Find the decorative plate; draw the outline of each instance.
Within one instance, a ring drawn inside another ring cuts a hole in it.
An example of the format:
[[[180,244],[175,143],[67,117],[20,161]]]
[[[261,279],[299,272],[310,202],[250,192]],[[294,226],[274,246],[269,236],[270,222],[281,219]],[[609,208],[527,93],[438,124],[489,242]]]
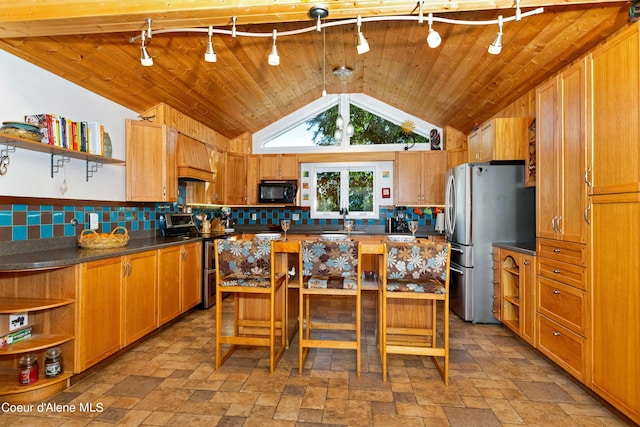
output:
[[[40,129],[36,126],[28,123],[20,122],[6,121],[8,122],[3,122],[3,128],[11,128],[22,129],[28,131],[36,132],[39,133]]]
[[[412,242],[416,239],[411,235],[387,235],[387,240],[391,242]]]
[[[22,128],[7,126],[0,127],[0,132],[4,133],[4,134],[26,139],[37,142],[41,142],[42,138],[42,135],[36,127],[36,131],[31,130],[27,130]]]
[[[281,233],[260,233],[255,235],[255,239],[266,240],[277,240],[281,239]]]
[[[320,240],[329,241],[334,241],[332,242],[339,241],[343,241],[348,239],[348,235],[346,234],[322,234],[320,238]]]

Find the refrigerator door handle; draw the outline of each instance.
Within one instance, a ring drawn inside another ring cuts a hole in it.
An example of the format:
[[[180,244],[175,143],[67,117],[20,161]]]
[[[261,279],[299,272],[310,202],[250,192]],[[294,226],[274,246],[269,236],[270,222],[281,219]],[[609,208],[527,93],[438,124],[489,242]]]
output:
[[[450,270],[454,271],[461,275],[464,275],[464,272],[462,270],[450,265]]]
[[[454,231],[455,227],[456,214],[455,201],[455,183],[453,174],[448,177],[446,189],[445,212],[446,212],[445,219],[445,227],[448,234],[452,235]]]

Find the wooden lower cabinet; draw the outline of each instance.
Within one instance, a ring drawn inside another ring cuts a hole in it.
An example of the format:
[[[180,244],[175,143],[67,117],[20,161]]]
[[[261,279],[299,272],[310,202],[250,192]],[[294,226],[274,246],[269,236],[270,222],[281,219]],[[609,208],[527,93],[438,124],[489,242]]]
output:
[[[180,274],[181,286],[181,312],[185,312],[190,309],[196,306],[202,302],[202,243],[198,242],[181,246],[180,260],[181,260]]]
[[[181,288],[180,284],[181,246],[173,246],[157,250],[158,262],[158,290],[157,294],[158,298],[157,306],[158,322],[159,326],[164,324],[181,314]]]
[[[494,311],[498,311],[501,322],[515,333],[529,343],[535,346],[536,339],[535,302],[536,289],[535,284],[535,256],[513,250],[493,247],[494,257]],[[500,301],[497,309],[495,300]]]
[[[537,242],[537,293],[536,302],[538,334],[538,349],[572,375],[587,385],[590,385],[591,367],[588,349],[590,333],[589,324],[589,294],[587,290],[586,261],[585,244],[539,238]]]
[[[124,273],[120,257],[115,257],[81,264],[80,284],[79,288],[76,351],[76,372],[81,372],[121,349],[120,323],[121,319],[121,279]]]
[[[125,271],[122,283],[122,346],[128,345],[147,334],[155,329],[157,324],[156,307],[156,294],[157,290],[156,283],[156,251],[148,251],[122,257],[122,264]]]
[[[640,363],[638,357],[640,353],[640,236],[639,220],[640,216],[640,193],[622,193],[592,197],[592,262],[591,275],[593,296],[592,305],[593,340],[593,369],[592,388],[640,425]]]

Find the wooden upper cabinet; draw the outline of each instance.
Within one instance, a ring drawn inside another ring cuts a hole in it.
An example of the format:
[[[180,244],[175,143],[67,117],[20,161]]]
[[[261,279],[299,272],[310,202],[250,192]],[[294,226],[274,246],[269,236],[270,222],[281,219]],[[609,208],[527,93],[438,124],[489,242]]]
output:
[[[297,180],[299,176],[298,156],[294,154],[266,154],[260,156],[260,180]]]
[[[225,164],[227,175],[225,181],[226,188],[225,191],[225,204],[239,205],[247,203],[247,155],[228,152],[226,156],[226,166]]]
[[[585,219],[587,204],[587,185],[585,179],[587,164],[587,105],[588,89],[585,59],[583,59],[564,70],[558,77],[540,86],[537,91],[537,172],[538,176],[537,203],[537,237],[583,243],[587,242],[587,223]]]
[[[246,177],[247,199],[246,203],[249,205],[254,205],[258,203],[258,184],[260,180],[259,175],[259,171],[260,157],[256,155],[247,155],[247,170]]]
[[[176,153],[177,131],[167,126],[144,121],[126,120],[126,201],[173,202],[177,201],[177,172]]]
[[[396,196],[395,205],[439,205],[444,204],[444,179],[447,167],[447,151],[422,151],[420,152],[397,152],[395,164],[395,185]]]
[[[226,157],[226,153],[222,150],[210,147],[207,147],[211,169],[213,172],[213,182],[206,182],[206,197],[207,203],[225,203],[224,194],[224,190]]]
[[[638,25],[636,25],[607,42],[594,51],[591,56],[593,121],[593,137],[589,180],[592,186],[590,190],[591,194],[608,194],[640,191],[640,107],[640,78],[640,46]]]
[[[526,160],[527,140],[527,127],[531,119],[527,118],[494,118],[482,124],[479,129],[468,135],[468,156],[469,162],[475,163],[482,162],[487,162],[495,160]]]

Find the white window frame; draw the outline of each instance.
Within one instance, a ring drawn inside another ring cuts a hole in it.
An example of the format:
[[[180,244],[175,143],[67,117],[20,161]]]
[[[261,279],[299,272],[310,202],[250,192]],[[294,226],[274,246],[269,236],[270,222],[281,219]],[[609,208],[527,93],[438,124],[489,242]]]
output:
[[[329,94],[288,115],[253,134],[253,154],[290,153],[322,153],[345,152],[396,151],[404,150],[405,144],[363,145],[350,145],[345,131],[341,143],[333,146],[279,147],[264,147],[265,143],[283,134],[339,103],[339,112],[347,122],[349,118],[349,109],[351,104],[377,115],[395,124],[399,125],[410,119],[415,125],[415,133],[429,137],[431,130],[436,129],[443,139],[442,128],[399,110],[372,97],[361,93],[353,93],[351,94]],[[431,149],[430,144],[415,144],[412,151],[426,151]]]
[[[341,172],[340,200],[342,201],[340,208],[348,207],[343,202],[348,199],[348,171],[371,171],[373,174],[373,211],[369,212],[353,212],[349,211],[347,218],[354,219],[377,219],[379,216],[380,196],[380,185],[378,166],[376,163],[361,162],[355,163],[332,163],[331,165],[320,163],[311,165],[311,177],[310,188],[312,201],[310,209],[310,214],[312,219],[340,219],[343,217],[337,212],[320,212],[316,210],[316,177],[318,172]]]

